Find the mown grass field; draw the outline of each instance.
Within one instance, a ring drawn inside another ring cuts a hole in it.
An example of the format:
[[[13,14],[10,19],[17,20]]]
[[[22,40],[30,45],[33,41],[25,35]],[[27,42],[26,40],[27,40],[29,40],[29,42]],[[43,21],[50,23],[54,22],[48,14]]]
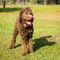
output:
[[[60,5],[53,5],[49,6],[51,5],[45,6],[40,6],[42,5],[38,6],[30,6],[34,14],[34,24],[33,22],[34,26],[34,32],[33,37],[34,51],[36,52],[32,53],[28,54],[29,55],[23,56],[21,55],[22,51],[21,46],[21,39],[19,35],[17,36],[16,47],[17,48],[10,50],[12,49],[9,49],[11,39],[13,30],[14,29],[14,25],[17,18],[19,14],[21,9],[25,7],[28,7],[26,6],[16,6],[12,5],[10,6],[6,6],[6,9],[3,9],[1,5],[0,8],[0,60],[60,60]]]

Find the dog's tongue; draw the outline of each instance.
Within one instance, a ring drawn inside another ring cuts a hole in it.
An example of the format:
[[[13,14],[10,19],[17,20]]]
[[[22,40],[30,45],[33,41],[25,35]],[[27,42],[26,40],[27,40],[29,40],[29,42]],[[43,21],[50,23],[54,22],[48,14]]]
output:
[[[27,24],[31,26],[32,23],[30,22],[26,22]]]

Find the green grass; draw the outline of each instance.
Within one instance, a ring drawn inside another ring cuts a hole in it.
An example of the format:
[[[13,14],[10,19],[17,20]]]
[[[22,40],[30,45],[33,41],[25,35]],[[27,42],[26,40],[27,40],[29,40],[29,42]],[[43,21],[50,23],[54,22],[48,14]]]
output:
[[[34,14],[34,24],[33,22],[34,26],[34,30],[33,39],[34,48],[35,52],[33,53],[27,54],[29,55],[23,56],[21,54],[22,50],[21,48],[23,47],[19,46],[21,43],[21,39],[19,35],[17,36],[16,47],[18,44],[18,48],[17,46],[16,48],[11,50],[12,49],[9,49],[10,44],[11,40],[12,34],[14,27],[15,22],[19,14],[21,9],[24,7],[27,7],[25,6],[6,6],[6,9],[3,9],[1,5],[0,10],[0,60],[60,60],[60,43],[54,42],[53,39],[54,41],[54,37],[56,34],[60,34],[60,11],[59,13],[60,9],[60,5],[54,5],[56,6],[52,5],[53,6],[47,5],[49,6],[30,6]],[[47,39],[46,37],[47,35]],[[60,35],[59,36],[60,38]]]

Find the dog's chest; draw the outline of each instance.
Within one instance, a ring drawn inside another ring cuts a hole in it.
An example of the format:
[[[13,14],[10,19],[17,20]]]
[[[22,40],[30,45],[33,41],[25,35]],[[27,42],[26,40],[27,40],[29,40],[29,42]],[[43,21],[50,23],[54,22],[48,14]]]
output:
[[[26,33],[30,33],[33,32],[33,29],[24,29],[25,34]]]

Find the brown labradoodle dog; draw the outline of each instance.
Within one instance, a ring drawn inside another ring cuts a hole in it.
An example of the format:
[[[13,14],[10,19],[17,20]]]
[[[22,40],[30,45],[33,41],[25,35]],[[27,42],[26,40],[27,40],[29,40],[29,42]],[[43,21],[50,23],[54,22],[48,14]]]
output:
[[[18,33],[19,33],[21,37],[21,40],[22,44],[21,42],[22,46],[22,54],[24,55],[28,53],[28,51],[33,52],[33,44],[32,40],[33,30],[33,15],[32,10],[28,7],[27,7],[21,11],[19,16],[16,21],[14,29],[12,38],[10,48],[13,49],[15,47],[16,37]],[[26,44],[27,42],[28,44],[27,46]],[[28,46],[28,49],[27,47]]]

